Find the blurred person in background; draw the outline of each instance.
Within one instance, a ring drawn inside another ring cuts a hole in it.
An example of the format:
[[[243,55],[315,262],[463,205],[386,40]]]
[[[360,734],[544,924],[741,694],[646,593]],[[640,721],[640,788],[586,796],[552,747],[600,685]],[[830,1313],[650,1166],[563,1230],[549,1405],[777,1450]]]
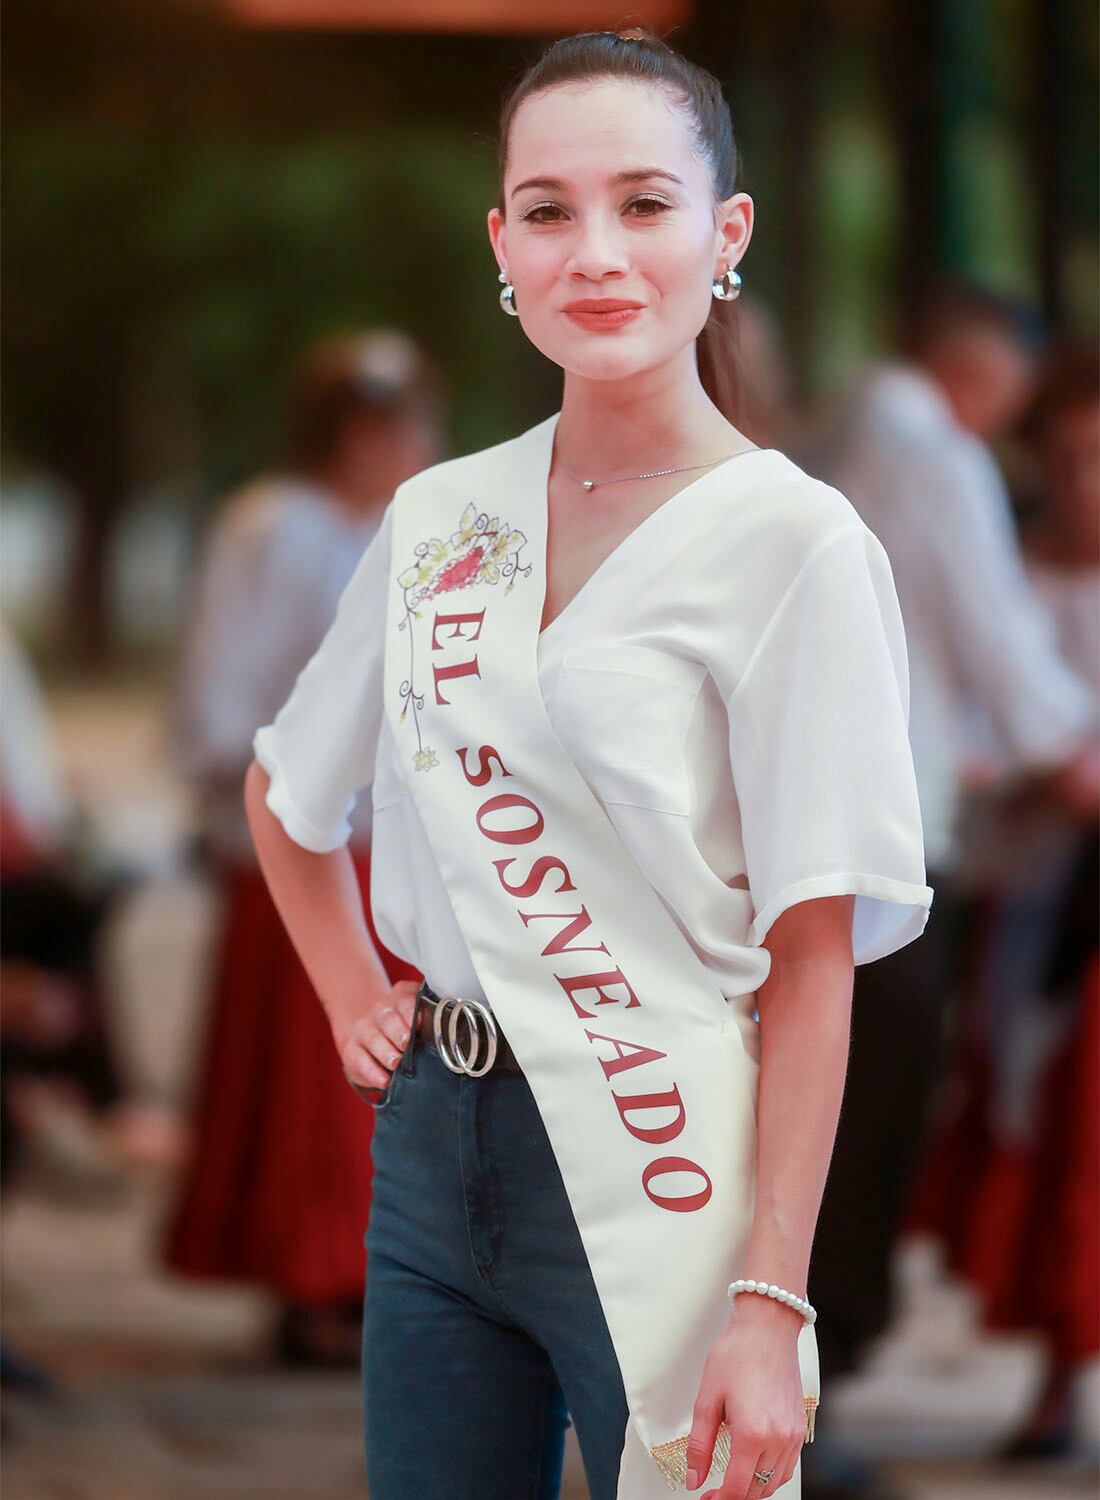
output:
[[[1100,1243],[1100,1032],[1098,1020],[1098,836],[1094,801],[1063,796],[1064,780],[1036,776],[986,795],[980,817],[971,820],[985,895],[986,918],[964,1038],[962,1065],[954,1104],[931,1154],[915,1212],[921,1226],[943,1239],[951,1268],[979,1291],[984,1325],[998,1331],[1038,1330],[1045,1338],[1046,1375],[1031,1409],[998,1451],[1002,1459],[1065,1457],[1097,1460],[1097,1422],[1085,1409],[1100,1347],[1097,1253]],[[1094,345],[1065,344],[1052,350],[1024,430],[1039,461],[1039,500],[1023,527],[1027,576],[1052,618],[1061,654],[1090,688],[1093,730],[1100,733],[1100,357]]]
[[[135,1164],[172,1162],[178,1137],[161,1111],[132,1097],[120,1066],[99,965],[101,936],[105,921],[131,883],[125,873],[91,874],[82,867],[82,815],[67,786],[48,709],[33,662],[7,624],[0,620],[0,1096],[0,1187],[9,1190],[27,1164],[32,1142],[64,1192],[118,1187],[121,1169]],[[50,1389],[50,1379],[3,1340],[0,1344],[0,1378],[5,1386],[38,1392]]]
[[[99,944],[105,922],[134,882],[127,872],[87,869],[83,816],[67,785],[48,709],[33,662],[11,629],[0,621],[0,976],[3,984],[2,1129],[0,1136],[0,1171],[6,1185],[17,1165],[28,1133],[44,1132],[75,1176],[110,1178],[123,1166],[173,1160],[179,1134],[161,1110],[134,1097],[123,1074],[99,967]]]
[[[170,736],[178,764],[196,793],[197,851],[222,887],[224,902],[196,1112],[196,1148],[164,1240],[169,1267],[195,1277],[250,1281],[269,1288],[283,1301],[277,1348],[288,1362],[354,1364],[358,1361],[365,1228],[370,1204],[372,1112],[347,1087],[320,1007],[257,866],[242,806],[241,789],[255,730],[274,713],[313,654],[396,485],[440,457],[441,400],[435,368],[406,336],[383,329],[329,338],[307,352],[291,384],[289,469],[251,482],[227,501],[209,536],[178,667]],[[369,922],[371,809],[368,801],[353,816],[352,856]],[[382,949],[391,983],[416,972]]]
[[[1041,468],[1041,497],[1037,513],[1022,532],[1027,573],[1055,620],[1062,654],[1100,696],[1100,357],[1094,345],[1071,343],[1056,346],[1050,353],[1025,430],[1036,449]]]
[[[16,635],[4,620],[0,620],[0,809],[2,813],[0,854],[6,874],[12,875],[44,866],[71,843],[79,816],[65,783],[48,711],[34,665]]]
[[[961,848],[960,809],[969,773],[974,720],[989,722],[1001,752],[1000,778],[1036,781],[1072,815],[1098,806],[1094,701],[1090,686],[1062,657],[1053,623],[1024,569],[1007,490],[988,444],[1018,420],[1035,390],[1039,353],[1032,323],[1018,305],[978,285],[943,280],[915,308],[903,355],[870,368],[794,447],[802,465],[847,494],[892,561],[906,631],[911,683],[910,735],[920,796],[929,882],[937,894],[922,940],[855,974],[850,1064],[836,1147],[823,1199],[811,1278],[823,1317],[819,1335],[823,1371],[851,1372],[871,1339],[885,1330],[892,1312],[892,1250],[901,1227],[945,1062],[969,906],[957,874]],[[848,1494],[874,1493],[874,1474],[832,1449],[827,1438],[810,1457],[809,1492]]]

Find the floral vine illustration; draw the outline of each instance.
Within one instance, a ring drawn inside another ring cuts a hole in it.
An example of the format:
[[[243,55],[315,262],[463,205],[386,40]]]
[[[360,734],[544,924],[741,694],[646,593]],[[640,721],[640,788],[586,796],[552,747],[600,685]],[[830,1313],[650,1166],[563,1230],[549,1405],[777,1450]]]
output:
[[[402,720],[411,706],[418,747],[412,758],[417,770],[429,770],[439,764],[434,750],[423,742],[419,717],[424,707],[424,694],[415,688],[415,643],[410,621],[421,618],[420,606],[438,596],[481,583],[496,585],[506,578],[505,594],[511,592],[517,578],[531,575],[532,565],[519,560],[527,539],[525,534],[471,503],[464,508],[457,530],[446,539],[436,537],[417,543],[414,552],[416,561],[398,575],[397,581],[404,594],[405,614],[397,628],[409,631],[409,677],[401,683]]]

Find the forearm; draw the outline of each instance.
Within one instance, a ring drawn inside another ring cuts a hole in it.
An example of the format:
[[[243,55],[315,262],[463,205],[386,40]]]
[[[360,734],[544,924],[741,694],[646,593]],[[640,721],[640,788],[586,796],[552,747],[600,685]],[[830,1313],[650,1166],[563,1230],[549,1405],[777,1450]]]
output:
[[[364,1013],[369,999],[390,990],[390,983],[367,926],[360,891],[351,855],[346,845],[327,853],[315,853],[292,841],[266,803],[268,774],[253,760],[245,777],[244,802],[252,837],[263,876],[293,944],[335,1030],[345,1029]]]
[[[847,911],[846,930],[850,936],[852,898],[830,898],[844,904],[830,912],[809,910],[829,906],[829,901],[809,902],[795,919],[797,908],[783,915],[801,923],[800,940],[773,944],[770,975],[758,993],[761,1035],[761,1056],[757,1103],[757,1173],[756,1204],[744,1273],[806,1296],[810,1251],[839,1118],[850,1037],[852,974],[850,944],[836,941]]]

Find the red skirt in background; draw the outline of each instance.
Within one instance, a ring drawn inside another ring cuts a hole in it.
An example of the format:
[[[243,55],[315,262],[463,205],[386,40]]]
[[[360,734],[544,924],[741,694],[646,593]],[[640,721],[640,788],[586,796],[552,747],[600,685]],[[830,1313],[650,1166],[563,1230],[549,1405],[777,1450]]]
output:
[[[1054,1358],[1070,1366],[1100,1355],[1100,1282],[1095,1271],[1100,1236],[1100,956],[1094,955],[1085,969],[1074,1023],[1046,1067],[1035,1135],[1030,1142],[1010,1143],[999,1140],[988,1124],[989,1069],[980,1056],[971,1055],[964,1061],[962,1097],[933,1139],[907,1215],[905,1231],[932,1234],[943,1242],[948,1266],[975,1288],[981,1297],[983,1326],[998,1332],[1039,1331],[1045,1335]]]
[[[168,1268],[191,1277],[245,1281],[265,1285],[288,1302],[319,1306],[361,1297],[365,1265],[363,1242],[370,1206],[373,1109],[356,1095],[344,1077],[325,1014],[257,867],[231,864],[224,869],[225,907],[211,998],[210,1021],[196,1096],[194,1152],[163,1242]],[[380,946],[369,911],[369,849],[352,853],[368,924],[391,981],[422,976]]]

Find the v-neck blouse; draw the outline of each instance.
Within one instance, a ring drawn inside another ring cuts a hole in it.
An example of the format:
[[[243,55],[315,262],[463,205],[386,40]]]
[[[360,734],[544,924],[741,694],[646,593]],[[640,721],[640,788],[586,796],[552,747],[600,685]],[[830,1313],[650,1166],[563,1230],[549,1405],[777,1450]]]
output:
[[[614,548],[537,639],[539,681],[551,726],[689,942],[730,998],[756,992],[771,967],[765,936],[778,915],[801,900],[853,893],[853,952],[857,964],[883,956],[921,935],[931,906],[908,727],[908,668],[902,619],[886,552],[847,499],[774,449],[742,453],[668,497]],[[485,998],[403,773],[383,707],[383,652],[391,558],[392,502],[343,595],[328,633],[275,718],[255,733],[253,752],[270,777],[267,802],[292,840],[321,853],[347,842],[355,799],[370,784],[373,809],[371,902],[378,933],[387,947],[419,969],[440,992]],[[531,431],[546,456],[558,414]]]

